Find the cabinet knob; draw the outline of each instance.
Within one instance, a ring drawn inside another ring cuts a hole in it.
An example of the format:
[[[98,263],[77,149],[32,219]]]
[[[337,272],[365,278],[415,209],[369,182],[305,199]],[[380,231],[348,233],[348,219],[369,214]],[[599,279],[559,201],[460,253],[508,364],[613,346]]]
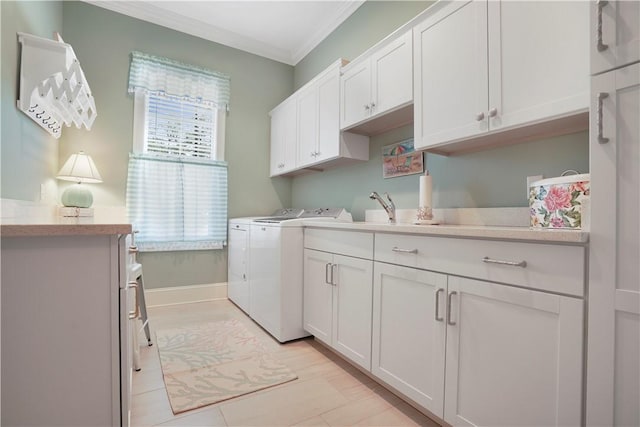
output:
[[[485,117],[485,116],[484,112],[479,112],[481,113],[476,114],[475,119],[477,121],[482,121]]]
[[[370,108],[370,105],[368,104],[366,105],[364,105],[364,109],[367,110],[371,109]]]
[[[497,108],[491,108],[489,111],[489,117],[496,117],[498,112]]]

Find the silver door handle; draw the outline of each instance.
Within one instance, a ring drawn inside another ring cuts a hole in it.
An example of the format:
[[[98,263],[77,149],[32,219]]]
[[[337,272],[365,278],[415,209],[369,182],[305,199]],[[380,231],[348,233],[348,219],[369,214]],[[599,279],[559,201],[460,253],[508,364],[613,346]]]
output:
[[[438,321],[442,322],[444,318],[439,316],[439,294],[445,290],[442,288],[438,288],[435,293],[435,320]]]
[[[603,136],[603,100],[609,97],[609,94],[605,92],[598,92],[597,95],[597,139],[598,143],[603,144],[607,143],[611,140]]]
[[[404,253],[409,253],[416,254],[418,253],[418,249],[402,249],[397,247],[393,247],[392,250],[393,252]]]
[[[477,121],[482,121],[485,117],[485,116],[484,112],[479,112],[481,113],[476,114],[475,119]]]
[[[325,266],[325,283],[327,284],[331,284],[329,277],[329,268],[331,265],[331,263],[326,263]]]
[[[527,265],[526,261],[518,261],[520,262],[510,261],[498,260],[492,259],[488,257],[484,257],[482,260],[485,263],[487,263],[505,265],[513,266],[525,268]]]
[[[339,266],[336,264],[331,264],[331,283],[333,286],[337,286],[338,285],[335,281],[335,273],[334,268],[336,268]]]
[[[610,3],[606,0],[599,0],[596,2],[597,8],[597,16],[596,31],[596,35],[597,51],[602,52],[608,49],[608,45],[603,42],[603,34],[602,30],[603,22],[603,8]]]
[[[452,303],[451,303],[453,295],[456,295],[457,293],[456,291],[452,291],[448,293],[447,312],[447,324],[452,326],[456,326],[456,322],[452,321],[451,318],[452,307]]]
[[[489,111],[489,117],[493,117],[497,116],[498,111],[497,108],[491,108]]]

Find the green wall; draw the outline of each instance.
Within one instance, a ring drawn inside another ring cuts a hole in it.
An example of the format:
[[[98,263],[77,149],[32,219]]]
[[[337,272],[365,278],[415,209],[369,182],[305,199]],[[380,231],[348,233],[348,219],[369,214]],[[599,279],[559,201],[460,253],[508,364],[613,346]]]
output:
[[[132,148],[133,99],[127,92],[130,51],[135,50],[163,56],[226,73],[231,76],[231,109],[226,120],[226,159],[229,164],[229,217],[267,214],[278,208],[291,205],[291,179],[269,179],[269,141],[270,125],[268,112],[293,91],[293,68],[287,65],[109,11],[83,2],[63,2],[64,39],[74,47],[96,100],[98,115],[91,132],[65,128],[60,147],[59,159],[62,163],[70,153],[82,149],[91,154],[104,180],[102,184],[92,186],[96,205],[124,206],[125,202],[128,155]],[[226,281],[227,259],[225,251],[201,251],[145,253],[138,257],[144,266],[146,287],[150,288],[221,282]]]
[[[340,57],[351,61],[409,21],[433,3],[433,1],[416,0],[410,1],[370,1],[366,2],[360,7],[322,42],[295,66],[294,77],[296,90]]]
[[[587,173],[589,167],[588,144],[588,131],[469,154],[447,157],[425,153],[426,165],[433,177],[434,187],[433,203],[435,208],[510,207],[527,206],[526,189],[526,175],[558,176],[568,168]],[[296,207],[339,206],[350,210],[355,220],[363,220],[365,209],[380,209],[379,203],[367,198],[371,191],[389,192],[398,209],[417,209],[419,180],[417,175],[387,179],[383,179],[381,152],[383,146],[413,137],[413,124],[370,138],[370,160],[365,163],[294,177],[292,187],[292,205]],[[295,67],[295,86],[299,87],[338,57],[353,59],[424,9],[430,2],[368,1]]]
[[[53,197],[57,190],[55,176],[58,170],[58,141],[40,128],[36,123],[15,107],[19,91],[20,51],[16,33],[22,32],[48,38],[52,38],[54,32],[61,32],[63,24],[62,1],[43,1],[25,2],[3,1],[0,3],[1,13],[1,84],[0,88],[1,106],[1,127],[0,152],[1,156],[0,191],[1,198],[29,201],[40,201],[40,185],[44,184]]]

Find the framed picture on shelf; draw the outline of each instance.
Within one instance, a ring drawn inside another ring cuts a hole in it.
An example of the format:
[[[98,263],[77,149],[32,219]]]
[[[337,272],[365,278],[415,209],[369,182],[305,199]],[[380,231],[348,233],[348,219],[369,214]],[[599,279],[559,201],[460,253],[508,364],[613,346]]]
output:
[[[424,160],[422,152],[416,152],[414,148],[414,140],[412,138],[382,147],[383,169],[383,178],[390,178],[408,175],[424,173]]]

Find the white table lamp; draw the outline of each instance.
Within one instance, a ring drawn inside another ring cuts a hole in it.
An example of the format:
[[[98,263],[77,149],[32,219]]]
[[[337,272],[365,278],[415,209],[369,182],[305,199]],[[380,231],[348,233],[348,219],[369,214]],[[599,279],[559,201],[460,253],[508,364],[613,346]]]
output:
[[[57,176],[57,179],[76,182],[77,183],[66,188],[61,197],[62,204],[67,207],[89,208],[92,204],[93,198],[91,191],[84,185],[80,185],[83,183],[101,183],[102,179],[91,157],[82,151],[78,153],[72,154],[60,170]]]

